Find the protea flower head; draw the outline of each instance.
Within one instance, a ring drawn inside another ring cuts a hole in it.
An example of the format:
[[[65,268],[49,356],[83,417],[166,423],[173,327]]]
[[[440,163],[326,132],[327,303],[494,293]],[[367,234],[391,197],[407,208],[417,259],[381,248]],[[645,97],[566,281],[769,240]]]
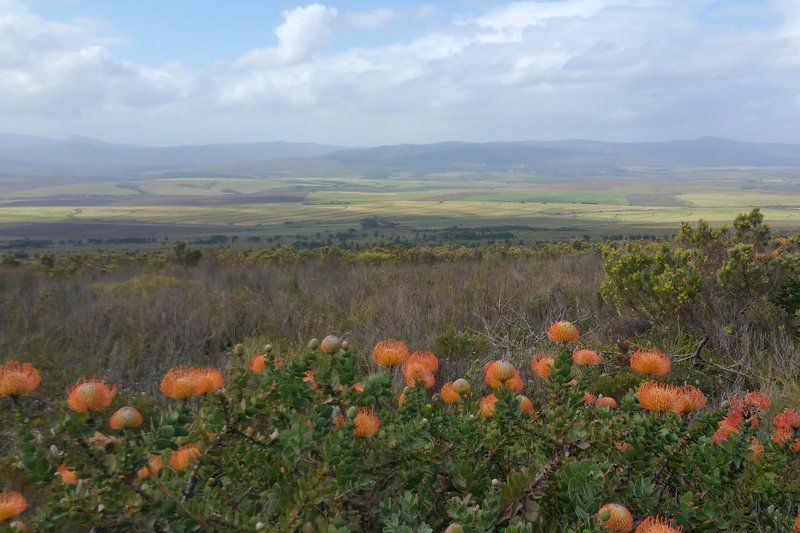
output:
[[[11,492],[4,492],[0,493],[0,523],[18,516],[24,512],[28,505],[26,499],[21,493],[13,491]]]
[[[644,349],[639,349],[631,356],[630,363],[630,367],[636,372],[640,374],[661,376],[669,373],[671,368],[671,363],[669,357],[658,350]]]
[[[460,378],[453,381],[453,386],[456,391],[457,392],[462,395],[469,395],[471,392],[471,387],[468,381],[462,378]]]
[[[574,364],[582,366],[592,366],[602,364],[602,357],[595,350],[587,349],[580,349],[573,352],[572,359]]]
[[[584,405],[589,406],[593,405],[595,404],[597,400],[596,396],[591,393],[587,391],[583,393],[583,401]]]
[[[798,515],[795,520],[793,526],[793,533],[800,533],[800,515]]]
[[[402,366],[402,372],[405,378],[406,385],[412,387],[419,383],[420,383],[426,388],[432,387],[435,383],[435,378],[429,367],[420,362],[413,362],[409,363],[408,361]]]
[[[72,485],[77,484],[78,479],[77,472],[69,468],[65,464],[61,464],[57,469],[57,474],[60,478],[63,483],[67,485]]]
[[[70,409],[77,412],[94,411],[98,411],[104,409],[110,405],[117,391],[116,386],[110,386],[101,381],[83,379],[67,391],[68,395],[67,404]]]
[[[267,361],[266,355],[260,354],[253,356],[249,364],[249,368],[251,372],[258,374],[262,373],[265,370]]]
[[[555,361],[553,357],[548,355],[541,355],[543,356],[538,356],[532,359],[530,367],[533,372],[544,379],[549,380]]]
[[[753,461],[758,461],[763,455],[765,448],[763,444],[762,445],[754,435],[751,439],[751,444],[749,448],[750,452],[750,456]]]
[[[310,384],[312,390],[318,390],[319,386],[315,379],[315,373],[311,370],[307,370],[304,375],[303,382],[306,382]]]
[[[611,410],[614,410],[618,408],[618,404],[614,398],[610,397],[603,396],[596,400],[596,405],[606,407]]]
[[[164,462],[162,456],[154,455],[149,458],[146,466],[141,467],[137,473],[137,476],[141,479],[147,478],[152,475],[156,477],[164,466]]]
[[[774,443],[782,445],[790,441],[793,436],[793,429],[788,427],[782,427],[776,429],[773,434],[771,438]]]
[[[637,528],[635,533],[682,533],[683,529],[682,527],[672,527],[667,520],[657,516],[648,516]]]
[[[40,375],[37,369],[28,363],[22,363],[13,360],[0,365],[0,397],[5,396],[20,396],[29,394],[35,390],[40,385],[41,381]]]
[[[784,409],[783,411],[774,417],[773,422],[774,427],[779,428],[800,428],[800,409],[795,410],[791,409]]]
[[[517,396],[517,400],[519,404],[520,409],[523,413],[527,413],[531,415],[535,415],[535,409],[533,403],[529,397],[522,395]]]
[[[143,418],[139,411],[133,407],[127,406],[119,409],[113,414],[109,422],[110,427],[115,430],[134,428],[140,426],[143,422]]]
[[[204,385],[198,382],[197,375],[194,369],[180,366],[172,369],[167,372],[162,379],[160,386],[160,390],[165,396],[176,399],[184,399],[194,397],[202,394]]]
[[[579,331],[571,322],[565,321],[560,321],[551,325],[547,334],[549,339],[553,342],[562,344],[573,343],[579,341]]]
[[[614,444],[616,449],[622,452],[625,452],[631,449],[631,444],[627,442],[621,441],[616,441]]]
[[[320,351],[327,354],[333,354],[339,351],[342,347],[342,340],[338,337],[334,335],[327,335],[323,340],[320,345]]]
[[[771,401],[769,396],[761,392],[751,392],[742,397],[737,396],[731,399],[731,408],[746,415],[754,414],[771,406]]]
[[[489,418],[493,416],[495,412],[496,406],[498,399],[494,394],[490,394],[483,397],[480,402],[479,413],[480,417]]]
[[[524,388],[524,383],[521,376],[519,372],[515,370],[513,376],[503,384],[507,387],[507,388],[515,392],[522,392]]]
[[[426,351],[418,351],[411,354],[406,361],[405,364],[418,363],[422,364],[432,373],[438,372],[439,366],[439,362],[437,357],[432,352]]]
[[[192,370],[195,374],[198,388],[201,391],[200,394],[211,393],[215,392],[223,386],[224,382],[224,378],[219,370],[212,368],[202,368]]]
[[[636,395],[641,407],[652,412],[679,412],[683,408],[685,404],[682,390],[674,386],[651,381],[646,381],[639,386]]]
[[[598,519],[607,531],[617,533],[628,533],[632,531],[634,526],[633,516],[625,506],[613,503],[602,505],[598,513]]]
[[[378,342],[374,348],[372,354],[372,360],[377,364],[386,367],[392,367],[404,363],[409,356],[409,349],[402,341],[391,339]]]
[[[439,393],[441,398],[445,403],[452,404],[458,403],[461,399],[461,396],[452,382],[446,382],[441,388]]]
[[[380,427],[380,420],[377,415],[372,409],[361,408],[353,420],[354,426],[353,435],[357,437],[369,437],[375,434]]]
[[[200,457],[200,452],[196,445],[184,445],[172,453],[169,463],[172,468],[179,471],[186,470],[190,465],[194,461]]]
[[[683,393],[686,400],[686,411],[689,412],[696,411],[704,408],[707,404],[707,398],[698,388],[690,385],[685,385],[683,388]]]

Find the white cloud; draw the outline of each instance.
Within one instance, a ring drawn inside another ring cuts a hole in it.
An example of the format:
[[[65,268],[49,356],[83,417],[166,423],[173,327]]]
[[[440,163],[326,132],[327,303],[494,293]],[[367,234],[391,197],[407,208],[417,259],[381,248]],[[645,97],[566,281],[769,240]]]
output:
[[[394,18],[395,14],[394,10],[387,8],[378,8],[371,11],[347,13],[344,18],[346,23],[353,27],[363,29],[377,29],[383,26]]]

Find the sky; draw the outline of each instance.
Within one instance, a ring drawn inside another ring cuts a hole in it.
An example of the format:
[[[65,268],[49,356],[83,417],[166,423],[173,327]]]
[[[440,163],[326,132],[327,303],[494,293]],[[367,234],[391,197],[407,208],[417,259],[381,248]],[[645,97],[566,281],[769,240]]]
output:
[[[577,138],[616,141],[654,141],[715,136],[750,141],[800,143],[800,0],[574,0],[522,1],[458,0],[421,2],[353,0],[310,3],[280,0],[135,0],[0,0],[0,132],[60,138],[76,134],[112,141],[157,145],[266,141],[314,142],[356,146],[447,141],[547,140]]]

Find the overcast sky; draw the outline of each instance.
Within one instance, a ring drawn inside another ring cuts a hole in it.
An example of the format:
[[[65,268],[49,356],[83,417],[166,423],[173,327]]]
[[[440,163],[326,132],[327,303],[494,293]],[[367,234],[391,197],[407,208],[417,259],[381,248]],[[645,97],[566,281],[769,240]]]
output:
[[[400,2],[346,1],[315,3],[257,0],[202,1],[198,0],[0,0],[0,132],[62,137],[78,133],[112,141],[161,144],[279,140],[361,145],[452,140],[472,141],[582,138],[637,141],[716,136],[755,141],[800,142],[800,0],[576,0],[513,2],[483,1]]]

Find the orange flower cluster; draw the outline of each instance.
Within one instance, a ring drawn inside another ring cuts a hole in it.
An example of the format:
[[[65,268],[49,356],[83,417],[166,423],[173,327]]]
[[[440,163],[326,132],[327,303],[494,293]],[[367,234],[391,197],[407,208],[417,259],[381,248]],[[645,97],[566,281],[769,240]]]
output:
[[[126,429],[138,427],[143,423],[143,417],[137,409],[133,407],[122,407],[112,415],[109,424],[112,429]]]
[[[140,479],[144,479],[152,475],[157,476],[165,464],[161,456],[154,455],[149,458],[147,465],[140,468],[137,473],[137,477]]]
[[[490,394],[483,397],[480,402],[479,413],[480,417],[489,418],[493,416],[495,412],[496,406],[498,399],[494,394]]]
[[[772,436],[773,443],[781,444],[785,444],[792,440],[795,434],[795,430],[800,429],[800,409],[795,410],[789,409],[785,409],[773,418],[773,426],[776,428]],[[800,438],[794,439],[793,447],[796,451],[800,451]]]
[[[624,506],[619,504],[610,503],[602,506],[598,513],[598,519],[607,531],[615,533],[628,533],[632,531],[634,526],[634,522],[633,517],[629,510]]]
[[[630,363],[630,367],[639,374],[661,376],[668,374],[671,368],[671,363],[669,357],[661,352],[656,350],[651,350],[639,349],[631,356]]]
[[[739,430],[744,420],[742,414],[738,411],[731,411],[725,418],[718,423],[718,428],[712,437],[712,442],[718,444],[728,439],[733,434],[739,433]]]
[[[26,500],[23,495],[18,492],[2,492],[0,495],[0,523],[12,518],[15,518],[24,512],[28,505]]]
[[[548,355],[534,357],[530,364],[530,367],[533,372],[544,379],[549,380],[555,362],[553,357]]]
[[[450,404],[455,404],[461,401],[461,396],[456,390],[452,382],[447,382],[442,385],[439,393],[441,398],[443,402]]]
[[[750,392],[743,397],[737,396],[731,399],[731,409],[740,412],[746,417],[750,416],[770,407],[771,403],[769,396],[761,392]]]
[[[401,341],[392,339],[388,339],[377,343],[373,350],[371,358],[377,364],[386,367],[393,367],[403,363],[409,356],[409,350],[406,344]]]
[[[0,397],[7,396],[18,396],[30,394],[40,385],[41,381],[40,375],[37,369],[30,364],[13,360],[0,365]]]
[[[547,334],[550,341],[557,343],[564,344],[576,342],[579,340],[579,330],[571,322],[565,321],[560,321],[551,325]]]
[[[795,520],[793,526],[793,533],[800,533],[800,515],[798,515]]]
[[[439,360],[432,352],[426,351],[418,351],[411,354],[405,362],[405,364],[421,364],[427,368],[432,373],[436,373],[439,368]]]
[[[707,402],[705,395],[698,388],[688,385],[682,388],[649,380],[641,384],[637,392],[637,398],[640,404],[644,409],[654,412],[669,412],[679,414],[689,413],[704,408]]]
[[[186,470],[190,465],[194,461],[200,457],[200,451],[195,445],[185,445],[172,453],[169,462],[172,468],[179,471]]]
[[[266,367],[267,360],[267,356],[263,354],[257,354],[252,357],[249,363],[249,368],[251,372],[258,374],[263,373]]]
[[[771,405],[771,401],[766,394],[759,392],[751,392],[743,397],[737,396],[731,400],[731,408],[726,418],[719,422],[718,428],[712,437],[712,442],[716,443],[720,443],[726,440],[733,434],[738,433],[743,422],[747,419],[753,429],[759,425],[758,414],[761,410],[765,409]]]
[[[533,403],[529,397],[521,395],[516,397],[521,411],[521,412],[526,413],[531,415],[535,415],[535,409]]]
[[[380,427],[380,419],[374,411],[362,407],[353,419],[354,427],[353,435],[357,437],[369,437],[377,433]]]
[[[663,519],[658,516],[648,516],[637,528],[635,533],[681,533],[684,529],[681,527],[672,527],[667,520]]]
[[[751,437],[751,444],[749,448],[750,452],[751,459],[754,461],[758,461],[762,456],[765,450],[764,445],[759,442],[756,437]]]
[[[62,482],[67,485],[72,485],[77,484],[78,478],[77,473],[75,470],[68,468],[65,464],[61,464],[57,469],[57,474],[61,479]]]
[[[510,362],[506,361],[493,361],[485,364],[484,369],[485,377],[484,379],[486,384],[493,389],[499,389],[505,387],[516,392],[521,392],[524,387],[524,383],[520,374]]]
[[[615,399],[611,397],[607,397],[603,396],[596,400],[596,406],[602,406],[606,407],[611,410],[614,410],[618,408],[618,405]]]
[[[578,349],[573,352],[572,359],[574,364],[582,366],[592,366],[602,364],[602,357],[595,350],[585,349]]]
[[[110,405],[117,392],[117,387],[108,385],[104,382],[93,379],[88,380],[84,379],[68,390],[67,404],[70,409],[77,412],[94,411],[98,411],[104,409]]]
[[[597,399],[596,396],[591,393],[587,391],[588,392],[584,392],[583,397],[583,401],[584,405],[589,406],[593,405],[595,404]]]
[[[175,367],[166,373],[161,382],[160,387],[161,392],[166,396],[177,399],[183,399],[195,397],[208,393],[212,393],[220,389],[224,383],[224,379],[222,375],[218,370],[211,368]]]

